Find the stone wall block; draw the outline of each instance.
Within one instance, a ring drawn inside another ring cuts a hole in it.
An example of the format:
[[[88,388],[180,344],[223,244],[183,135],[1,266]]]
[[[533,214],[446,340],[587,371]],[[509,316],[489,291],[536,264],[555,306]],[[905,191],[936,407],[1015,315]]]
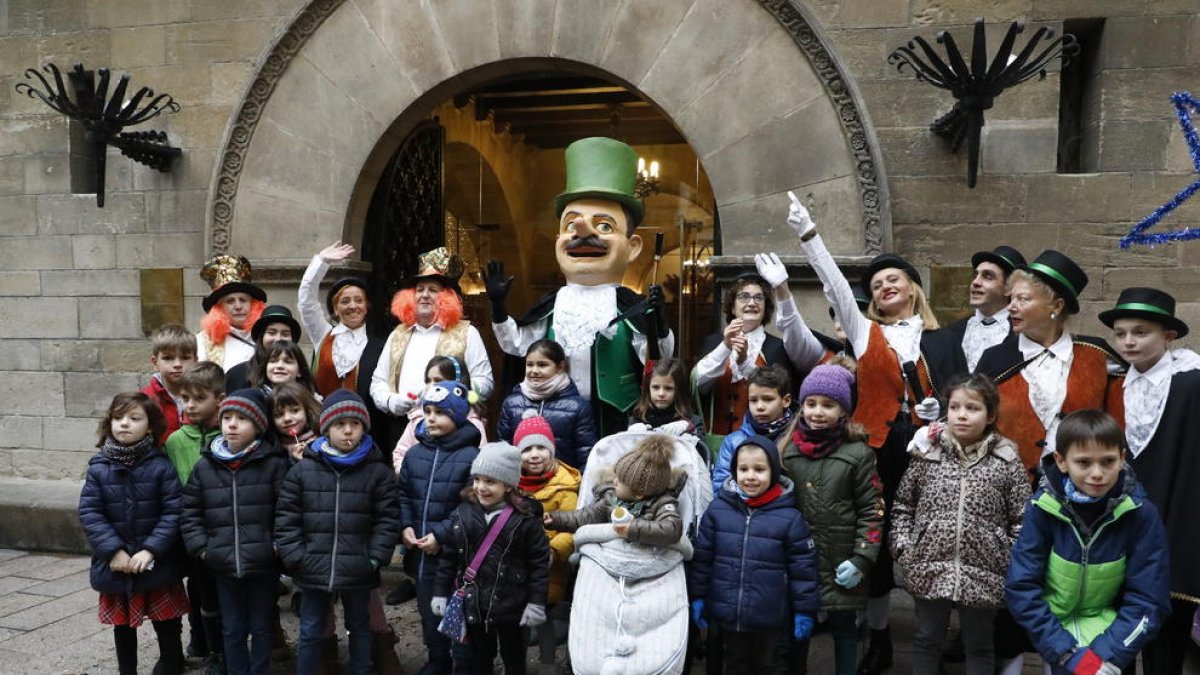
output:
[[[39,342],[31,339],[12,339],[8,340],[0,340],[0,371],[31,371],[40,369],[40,357]]]
[[[863,99],[877,128],[928,126],[933,120],[952,109],[954,102],[953,96],[944,91],[909,79],[905,80],[868,80],[858,82]]]
[[[317,210],[312,206],[258,191],[247,190],[248,185],[244,184],[239,196],[239,212],[255,214],[255,227],[251,228],[238,220],[233,229],[233,245],[230,250],[237,250],[252,258],[257,251],[272,251],[275,257],[303,258],[305,250],[310,258],[316,243],[328,239],[328,232],[319,229],[317,223]],[[288,231],[290,236],[281,239],[272,236],[271,232]]]
[[[88,299],[80,304],[79,317],[81,336],[87,338],[135,338],[143,336],[141,321],[141,310],[140,297],[101,297]]]
[[[1115,3],[1108,0],[1034,0],[1031,7],[1029,17],[1034,20],[1057,19],[1076,17],[1108,17],[1142,15],[1149,3],[1162,4],[1157,0],[1125,0]]]
[[[48,451],[37,449],[12,449],[10,455],[15,475],[26,478],[40,480],[79,479],[85,476],[89,460],[95,453],[95,449],[84,446],[87,450],[74,452],[64,451]]]
[[[601,66],[630,82],[640,82],[664,45],[678,27],[682,19],[694,4],[696,0],[673,0],[669,2],[646,3],[642,2],[624,2],[615,17],[599,62]]]
[[[789,56],[795,52],[796,46],[789,36],[777,30],[748,50],[746,56],[728,70],[675,118],[680,127],[698,130],[688,141],[698,154],[706,157],[773,120],[784,117],[827,95],[818,77],[810,68],[797,65]],[[753,105],[737,105],[746,101],[754,101]]]
[[[942,26],[955,23],[970,24],[977,17],[985,15],[990,23],[1008,22],[1028,17],[1035,0],[957,0],[953,2],[946,2],[942,0],[912,0],[911,15],[914,23]]]
[[[1101,67],[1108,69],[1156,68],[1188,65],[1188,45],[1192,29],[1192,18],[1185,16],[1162,16],[1158,17],[1120,17],[1108,19],[1105,24],[1100,52]]]
[[[1166,290],[1174,296],[1178,302],[1200,297],[1200,276],[1182,273],[1176,268],[1131,267],[1120,267],[1103,270],[1102,279],[1092,278],[1092,283],[1101,283],[1104,297],[1116,298],[1123,289],[1131,287],[1152,287]],[[1167,253],[1164,258],[1175,258]],[[1160,254],[1164,253],[1163,249],[1159,249]]]
[[[1057,170],[1057,143],[1058,135],[1057,120],[1046,120],[1041,123],[988,124],[983,127],[981,172],[994,175],[1007,174],[1049,173]],[[959,153],[967,154],[964,147]]]
[[[909,21],[909,0],[842,0],[839,12],[835,20],[836,26],[848,28],[872,28],[907,25]]]
[[[225,106],[192,105],[183,108],[177,113],[163,117],[168,137],[174,146],[184,149],[185,153],[194,147],[213,148],[219,147],[230,117],[230,109]]]
[[[1129,223],[1131,227],[1171,199],[1176,194],[1197,179],[1196,174],[1184,175],[1158,174],[1147,172],[1141,172],[1133,174]],[[1160,221],[1153,231],[1165,231],[1195,226],[1200,220],[1200,199],[1192,198],[1184,202]],[[1192,244],[1181,246],[1184,250],[1200,249]],[[1198,260],[1193,264],[1200,264]]]
[[[64,377],[61,373],[11,372],[0,372],[0,411],[4,416],[17,415],[60,417],[64,414]]]
[[[828,32],[829,37],[833,40],[836,51],[851,75],[858,81],[880,79],[885,78],[893,68],[886,63],[886,55],[896,46],[881,38],[881,31],[873,29],[860,29],[858,30],[837,30]]]
[[[802,255],[798,240],[786,222],[788,200],[786,189],[777,193],[762,195],[736,202],[720,204],[725,255],[751,255],[764,251],[774,251],[781,255]],[[797,194],[806,204],[819,226],[827,247],[836,255],[860,255],[862,248],[862,233],[861,210],[857,203],[858,193],[856,181],[850,176],[817,184],[793,187]]]
[[[48,450],[84,451],[92,447],[98,439],[98,424],[103,416],[103,410],[100,415],[93,417],[69,417],[45,420],[43,436],[40,440],[42,447]],[[24,447],[37,447],[33,443]]]
[[[450,58],[456,67],[461,70],[492,62],[499,58],[499,39],[493,3],[479,3],[475,0],[440,0],[429,4],[449,50]]]
[[[399,65],[398,72],[409,79],[414,85],[415,91],[425,91],[449,77],[454,71],[445,38],[427,2],[402,4],[389,0],[355,0],[355,4],[388,50]],[[344,5],[339,11],[349,11]]]
[[[62,269],[71,267],[71,242],[69,237],[38,237],[17,236],[13,237],[0,237],[0,269],[14,270],[23,269]]]
[[[102,235],[77,235],[70,238],[71,255],[72,265],[75,269],[108,269],[116,266],[116,236]]]
[[[151,351],[151,345],[146,339],[139,340],[106,340],[99,343],[99,368],[105,372],[149,372]]]
[[[1073,258],[1092,278],[1083,296],[1089,299],[1103,299],[1104,286],[1101,281],[1104,267],[1138,267],[1143,268],[1166,267],[1176,267],[1179,261],[1176,252],[1142,246],[1138,246],[1125,250],[1119,248],[1118,241],[1130,230],[1130,224],[1126,222],[1110,223],[1077,223],[1064,226],[1060,250]]]
[[[170,173],[164,173],[139,164],[132,165],[133,179],[133,189],[143,191],[163,191],[208,189],[217,153],[216,149],[202,148],[195,148],[186,152],[174,162]]]
[[[554,18],[555,22],[551,53],[555,56],[593,64],[602,52],[606,38],[610,33],[615,14],[622,2],[594,2],[590,0],[558,0]]]
[[[37,417],[7,415],[9,416],[0,416],[0,447],[8,448],[37,447],[42,443],[42,419]]]
[[[493,4],[497,30],[499,54],[501,58],[508,58],[530,56],[547,56],[551,55],[557,0],[495,0]],[[669,12],[669,6],[663,9]]]
[[[37,197],[29,195],[15,195],[11,196],[0,196],[0,233],[7,235],[29,235],[37,233],[37,209],[36,205]],[[20,181],[23,185],[23,171]],[[10,165],[15,167],[16,163]]]
[[[111,40],[107,31],[52,31],[36,36],[37,52],[37,64],[55,62],[61,70],[65,71],[76,63],[82,62],[88,67],[101,67],[111,63]],[[38,101],[38,107],[44,110],[44,105]]]
[[[60,154],[32,155],[26,156],[24,162],[24,178],[25,192],[31,194],[61,194],[70,192],[69,156],[64,152]]]
[[[202,190],[181,190],[177,191],[154,192],[145,194],[146,210],[146,230],[150,233],[203,233],[205,226],[208,193]]]
[[[0,338],[73,338],[79,336],[78,309],[78,300],[74,298],[10,298],[0,297]]]
[[[1130,216],[1131,178],[1129,174],[1114,173],[1082,175],[1058,174],[1037,177],[1030,182],[1027,207],[1029,219],[1041,222],[1088,223],[1128,223]]]
[[[162,2],[158,0],[124,0],[120,2],[87,3],[88,25],[97,28],[105,28],[173,23],[186,21],[189,17],[189,2]]]
[[[169,64],[192,65],[206,65],[215,61],[249,61],[257,58],[274,33],[276,21],[272,18],[249,18],[231,21],[218,21],[178,23],[166,26],[166,60]]]
[[[68,153],[68,141],[67,120],[65,116],[55,115],[50,116],[10,119],[0,124],[0,152],[4,155],[23,155],[43,153]]]
[[[0,295],[23,296],[34,296],[41,294],[41,283],[38,271],[0,271]]]
[[[17,155],[11,156],[0,156],[0,193],[18,195],[25,192],[25,177],[26,173],[25,164],[28,157]]]
[[[190,233],[188,234],[147,234],[123,236],[117,239],[117,266],[121,268],[166,267],[183,267],[199,264],[205,250],[202,233]]]
[[[371,30],[363,15],[357,11],[340,11],[333,14],[313,37],[304,50],[304,57],[311,62],[322,75],[330,80],[338,92],[338,99],[349,99],[364,113],[378,123],[376,137],[385,130],[416,96],[411,84],[405,78],[395,77],[396,61]],[[345,45],[350,42],[357,42],[356,59],[345,58]]]
[[[251,63],[214,63],[209,66],[212,95],[208,102],[216,106],[224,106],[231,109],[240,102],[248,81],[254,71]]]
[[[976,251],[993,246],[998,242],[1009,242],[1015,246],[1030,260],[1047,248],[1059,249],[1061,231],[1068,226],[1055,223],[997,223],[984,225],[926,224],[897,225],[893,232],[896,252],[916,263],[931,265],[969,265],[970,258]]]
[[[784,30],[770,14],[756,5],[745,1],[731,2],[727,0],[696,0],[649,69],[644,79],[636,84],[671,116],[680,112],[717,78],[746,55],[747,46],[756,44],[770,32]],[[763,86],[773,86],[768,81]]]
[[[136,296],[141,292],[138,283],[138,270],[91,270],[47,271],[41,272],[42,280],[43,294],[49,296]]]
[[[880,151],[890,178],[902,176],[966,176],[966,151],[961,149],[956,153],[952,152],[948,141],[933,134],[927,126],[917,127],[890,127],[877,129]]]
[[[139,390],[144,384],[143,379],[149,380],[132,374],[88,373],[67,373],[63,375],[54,375],[65,379],[65,405],[66,415],[72,417],[91,417],[98,418],[104,415],[114,395],[121,392],[130,392]],[[61,410],[56,414],[63,415]]]
[[[40,342],[41,352],[41,369],[47,371],[93,371],[99,368],[100,364],[99,354],[101,349],[98,342],[72,340],[68,341],[58,341],[46,340]]]
[[[111,39],[111,50],[113,63],[124,69],[129,69],[153,66],[161,66],[166,64],[166,27],[162,25],[151,25],[128,28],[117,28],[110,31]]]
[[[328,204],[334,195],[334,176],[332,151],[328,146],[317,147],[296,141],[289,133],[278,127],[268,127],[259,129],[254,142],[256,150],[247,161],[247,177],[243,179],[240,189],[252,191],[292,201],[315,209],[317,204]],[[274,237],[268,232],[262,232],[263,236]]]
[[[1140,122],[1132,121],[1108,121],[1101,125],[1101,144],[1099,150],[1100,170],[1105,172],[1126,171],[1161,171],[1165,168],[1168,142],[1180,136],[1177,123],[1165,119],[1161,121]]]
[[[131,78],[131,85],[138,87],[149,86],[157,93],[169,93],[178,101],[185,103],[208,101],[212,92],[210,71],[206,64],[169,64],[164,66],[138,68]],[[153,121],[160,128],[164,116]],[[172,164],[172,171],[176,170],[177,164]]]
[[[1135,70],[1121,70],[1104,72],[1097,80],[1096,85],[1101,87],[1101,117],[1104,122],[1119,120],[1153,121],[1174,120],[1174,109],[1170,99],[1171,95],[1185,83],[1200,80],[1200,64],[1188,67]]]
[[[854,170],[852,158],[848,156],[840,123],[827,100],[818,100],[784,117],[767,123],[723,149],[702,158],[716,192],[724,200],[736,201],[769,191],[785,190],[791,186],[817,183],[848,175]],[[763,161],[763,157],[771,157],[774,161]]]
[[[981,174],[978,186],[974,191],[967,187],[965,175],[941,177],[891,177],[889,184],[894,224],[935,223],[957,224],[966,222],[981,223],[1004,223],[1021,222],[1026,219],[1027,180],[1001,176],[991,176]],[[943,238],[940,234],[936,237],[940,242]]]

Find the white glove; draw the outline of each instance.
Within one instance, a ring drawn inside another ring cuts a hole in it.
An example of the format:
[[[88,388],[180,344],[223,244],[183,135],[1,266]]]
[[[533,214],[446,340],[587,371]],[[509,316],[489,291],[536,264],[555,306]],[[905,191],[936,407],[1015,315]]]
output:
[[[653,428],[648,424],[639,422],[630,424],[627,428],[627,432],[649,432]]]
[[[917,417],[927,422],[932,422],[937,420],[940,416],[940,405],[937,399],[933,397],[927,397],[914,407]]]
[[[1096,675],[1121,675],[1122,669],[1109,661],[1104,661],[1096,672]]]
[[[801,202],[792,191],[788,191],[790,202],[789,212],[787,220],[790,227],[795,231],[798,236],[803,236],[809,231],[816,227],[807,210]]]
[[[520,626],[537,626],[545,623],[546,617],[545,606],[531,603],[526,605],[519,623]]]
[[[839,564],[835,571],[835,582],[844,588],[851,589],[857,586],[861,581],[863,577],[863,573],[849,559]]]
[[[942,427],[941,425],[935,422],[922,429],[918,429],[912,440],[908,443],[907,452],[910,454],[926,455],[933,449],[933,445]]]
[[[448,599],[449,598],[440,596],[431,598],[430,604],[431,610],[433,614],[440,617],[444,615],[447,607]]]
[[[678,420],[660,426],[654,431],[672,436],[680,436],[688,432],[690,425],[687,420]]]
[[[755,263],[758,274],[774,289],[788,282],[789,276],[786,267],[780,260],[776,253],[761,253],[754,256]]]

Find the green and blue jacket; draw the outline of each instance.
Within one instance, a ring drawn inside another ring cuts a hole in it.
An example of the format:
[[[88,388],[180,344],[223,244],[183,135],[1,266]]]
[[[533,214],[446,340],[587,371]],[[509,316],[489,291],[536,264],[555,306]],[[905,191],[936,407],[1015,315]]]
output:
[[[1040,654],[1051,663],[1060,663],[1078,649],[1088,647],[1100,657],[1123,668],[1133,663],[1139,650],[1154,636],[1170,610],[1168,554],[1164,529],[1158,514],[1127,464],[1116,485],[1105,498],[1102,515],[1089,526],[1063,493],[1063,475],[1050,454],[1042,459],[1043,477],[1025,512],[1022,530],[1013,548],[1005,589],[1008,606],[1015,620],[1026,629]]]

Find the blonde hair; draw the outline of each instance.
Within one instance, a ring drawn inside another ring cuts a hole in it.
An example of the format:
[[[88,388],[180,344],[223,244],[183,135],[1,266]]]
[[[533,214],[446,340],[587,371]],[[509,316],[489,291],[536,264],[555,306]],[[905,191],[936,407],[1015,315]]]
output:
[[[917,283],[905,273],[905,277],[909,279],[912,290],[912,298],[909,305],[909,309],[912,314],[921,316],[925,330],[935,330],[941,327],[931,308],[921,285]],[[894,317],[886,317],[878,311],[873,296],[868,306],[866,313],[867,318],[878,323],[891,325],[901,319]]]
[[[1044,296],[1051,305],[1057,300],[1063,300],[1063,308],[1059,315],[1059,319],[1065,322],[1066,318],[1070,313],[1065,299],[1040,277],[1026,270],[1018,269],[1011,273],[1006,283],[1006,291],[1011,297],[1013,285],[1017,282],[1026,282]]]
[[[184,355],[191,355],[194,359],[198,350],[196,338],[186,327],[180,324],[171,323],[158,327],[150,336],[152,347],[152,355],[157,356],[162,353],[172,352]]]

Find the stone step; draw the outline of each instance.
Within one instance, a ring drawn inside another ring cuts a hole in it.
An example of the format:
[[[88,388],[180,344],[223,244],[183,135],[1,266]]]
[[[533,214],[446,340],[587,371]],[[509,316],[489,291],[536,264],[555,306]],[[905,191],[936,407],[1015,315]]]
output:
[[[90,554],[90,549],[77,515],[78,502],[83,482],[71,480],[36,480],[3,476],[0,480],[0,548]]]

